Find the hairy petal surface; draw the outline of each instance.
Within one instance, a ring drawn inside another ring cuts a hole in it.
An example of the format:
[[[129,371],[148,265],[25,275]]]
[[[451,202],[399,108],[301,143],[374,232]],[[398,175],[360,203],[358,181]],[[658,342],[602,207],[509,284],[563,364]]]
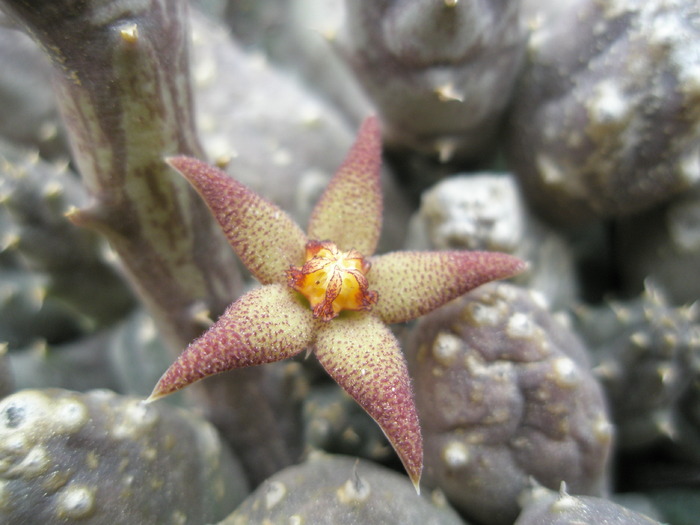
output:
[[[367,256],[375,252],[381,229],[383,208],[380,176],[381,160],[381,133],[377,117],[368,117],[363,123],[355,143],[341,166],[332,179],[315,207],[309,222],[308,235],[310,239],[320,241],[331,240],[343,251],[354,249]]]
[[[172,393],[208,376],[234,369],[277,361],[294,356],[312,344],[316,321],[307,307],[299,303],[294,294],[286,285],[272,284],[251,291],[232,304],[210,329],[189,345],[176,361],[161,377],[149,399],[151,401]]]
[[[354,398],[380,426],[398,454],[417,491],[422,469],[422,438],[406,363],[397,341],[390,330],[376,317],[368,313],[352,313],[321,325],[317,336],[315,352],[320,362],[332,378]]]
[[[223,230],[230,244],[246,266],[262,284],[286,282],[286,271],[290,265],[300,265],[303,261],[307,239],[304,233],[288,214],[272,203],[264,199],[245,186],[217,168],[192,157],[177,156],[168,158],[167,162],[187,179],[203,198]]]
[[[372,268],[367,275],[371,288],[378,293],[378,300],[372,311],[387,323],[404,322],[425,314],[478,286],[487,282],[514,276],[527,268],[527,264],[518,258],[500,252],[468,251],[452,251],[418,252],[400,251],[371,258]]]

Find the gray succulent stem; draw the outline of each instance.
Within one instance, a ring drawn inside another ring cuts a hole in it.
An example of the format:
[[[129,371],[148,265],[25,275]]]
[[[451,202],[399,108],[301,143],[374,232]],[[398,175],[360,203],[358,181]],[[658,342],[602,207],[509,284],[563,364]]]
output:
[[[175,153],[203,157],[195,127],[188,59],[187,1],[181,0],[133,0],[128,2],[100,0],[36,2],[28,0],[0,0],[0,7],[35,39],[51,60],[55,71],[55,94],[70,137],[73,156],[93,203],[70,214],[72,222],[97,230],[105,236],[120,259],[132,285],[152,315],[166,341],[178,353],[203,330],[207,316],[215,318],[240,292],[240,279],[235,256],[198,195],[162,159]],[[279,442],[279,423],[266,403],[275,403],[260,392],[252,408],[248,394],[264,381],[266,371],[259,367],[205,382],[199,392],[212,420],[228,422],[227,427],[246,428],[246,433],[229,433],[226,437],[238,449],[245,449],[255,479],[265,477],[290,462],[286,444]]]
[[[56,70],[55,93],[70,136],[73,155],[93,202],[89,207],[72,213],[71,218],[75,223],[93,228],[103,233],[117,253],[143,301],[147,304],[169,342],[179,348],[201,330],[193,318],[193,308],[198,306],[218,313],[238,289],[238,277],[231,253],[196,195],[164,164],[163,157],[178,153],[202,155],[195,133],[188,80],[186,12],[182,2],[147,1],[125,4],[118,2],[49,2],[30,9],[30,2],[9,0],[5,3],[49,55]],[[207,256],[197,256],[197,251],[208,251]]]

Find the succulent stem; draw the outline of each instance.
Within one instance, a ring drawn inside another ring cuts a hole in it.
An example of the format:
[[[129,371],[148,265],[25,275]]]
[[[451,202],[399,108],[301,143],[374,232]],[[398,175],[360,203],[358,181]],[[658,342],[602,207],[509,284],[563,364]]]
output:
[[[188,5],[184,0],[86,1],[31,2],[27,0],[0,0],[1,7],[35,39],[52,61],[55,73],[55,92],[70,138],[73,156],[93,203],[68,215],[74,223],[101,231],[118,255],[133,286],[175,354],[203,331],[202,314],[215,318],[240,291],[240,278],[234,255],[200,198],[163,160],[166,155],[183,154],[203,156],[195,131],[188,59]],[[279,434],[277,417],[260,417],[269,412],[263,405],[274,402],[256,386],[266,381],[264,368],[239,371],[236,379],[220,378],[204,385],[203,398],[211,419],[238,428],[225,437],[238,449],[246,448],[253,479],[265,477],[290,462],[287,444],[274,445]],[[249,402],[251,392],[256,392],[254,404]]]

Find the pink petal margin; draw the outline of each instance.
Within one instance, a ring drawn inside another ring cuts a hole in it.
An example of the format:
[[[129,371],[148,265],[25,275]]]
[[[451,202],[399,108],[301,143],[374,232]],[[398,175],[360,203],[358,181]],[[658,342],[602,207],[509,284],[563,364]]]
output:
[[[234,369],[277,361],[292,357],[308,347],[313,341],[315,321],[310,310],[298,302],[286,285],[272,284],[251,291],[232,304],[210,329],[190,344],[187,348],[162,376],[147,401],[152,401],[177,391],[205,377]]]
[[[322,325],[318,332],[315,350],[317,358],[329,374],[379,425],[396,451],[417,491],[422,471],[423,449],[419,423],[406,363],[397,341],[390,330],[376,317],[368,313],[351,313]]]
[[[184,156],[166,158],[169,164],[186,178],[203,198],[223,230],[229,242],[244,264],[262,284],[279,283],[287,282],[285,272],[291,265],[299,265],[303,263],[307,239],[300,227],[280,208],[260,196],[221,170],[197,159]]]
[[[313,240],[332,240],[343,252],[354,248],[366,257],[374,253],[381,231],[383,207],[380,176],[381,164],[381,133],[377,117],[368,117],[363,123],[354,144],[344,162],[329,183],[313,211],[308,228],[308,237]]]
[[[425,314],[478,286],[490,281],[511,277],[527,269],[527,263],[513,256],[497,252],[471,251],[453,251],[419,252],[400,251],[370,258],[372,266],[367,276],[369,283],[369,289],[378,292],[378,300],[372,311],[388,324],[408,321]]]

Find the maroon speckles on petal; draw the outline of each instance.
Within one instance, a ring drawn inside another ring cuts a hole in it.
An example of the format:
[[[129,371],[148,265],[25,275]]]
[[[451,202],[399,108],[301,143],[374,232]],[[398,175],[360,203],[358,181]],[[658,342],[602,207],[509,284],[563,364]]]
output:
[[[380,426],[398,454],[417,490],[422,469],[422,439],[407,367],[397,341],[389,329],[377,318],[371,314],[359,313],[321,325],[317,337],[315,353],[321,363],[334,380],[352,396]]]
[[[304,259],[304,248],[307,241],[305,234],[287,213],[215,167],[191,157],[178,156],[167,159],[168,163],[185,177],[195,188],[209,207],[222,228],[229,242],[245,265],[262,284],[285,282],[285,271],[293,264],[299,264]]]
[[[381,134],[378,121],[374,116],[365,120],[360,130],[356,141],[345,160],[330,182],[313,211],[308,228],[308,237],[314,239],[331,239],[343,251],[355,249],[366,256],[373,254],[380,235],[382,220],[382,198],[380,178],[381,158]]]
[[[524,261],[510,255],[496,252],[468,251],[443,251],[439,252],[396,252],[372,258],[373,269],[368,275],[370,287],[378,292],[380,300],[372,311],[387,323],[404,322],[425,314],[453,299],[484,283],[513,276],[525,270],[528,266]]]
[[[149,399],[154,400],[174,392],[206,377],[229,370],[281,360],[294,356],[309,346],[313,340],[314,320],[309,309],[298,303],[286,285],[273,284],[261,287],[248,293],[232,304],[215,324],[199,338],[192,342],[160,379]]]
[[[525,269],[525,263],[510,255],[485,252],[398,252],[373,258],[371,264],[364,256],[374,252],[381,228],[382,200],[380,182],[381,142],[377,118],[366,119],[355,144],[313,211],[309,227],[310,241],[285,212],[217,169],[193,158],[175,156],[167,161],[195,186],[215,215],[229,241],[246,266],[265,285],[236,301],[209,331],[193,342],[161,378],[149,399],[159,398],[207,376],[228,370],[285,359],[314,344],[317,357],[329,374],[377,421],[401,459],[417,490],[421,474],[423,457],[422,440],[407,367],[395,337],[384,323],[402,322],[420,316],[488,281],[509,277]],[[308,299],[302,302],[297,292]]]

